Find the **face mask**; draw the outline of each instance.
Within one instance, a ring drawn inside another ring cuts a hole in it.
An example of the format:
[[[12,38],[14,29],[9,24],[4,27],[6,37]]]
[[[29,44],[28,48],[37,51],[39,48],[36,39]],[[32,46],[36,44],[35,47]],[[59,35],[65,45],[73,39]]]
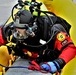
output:
[[[25,29],[19,29],[15,30],[15,32],[13,34],[13,35],[16,39],[21,40],[28,38],[28,36]]]
[[[30,28],[26,30],[27,29],[22,29],[16,28],[15,33],[14,31],[13,36],[18,40],[23,40],[29,37],[30,35],[30,37],[34,37],[35,35],[35,34],[32,30],[31,28]]]

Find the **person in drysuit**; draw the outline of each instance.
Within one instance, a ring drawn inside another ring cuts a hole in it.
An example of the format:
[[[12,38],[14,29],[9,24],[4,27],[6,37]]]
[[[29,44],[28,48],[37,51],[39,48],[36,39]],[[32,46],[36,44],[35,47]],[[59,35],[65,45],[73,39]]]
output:
[[[4,45],[10,42],[16,44],[14,47],[14,45],[11,47],[7,45],[6,45],[8,49],[8,50],[10,54],[12,49],[15,53],[13,54],[21,57],[21,58],[19,62],[20,63],[16,63],[19,61],[15,61],[17,62],[13,65],[21,65],[25,66],[26,65],[30,65],[26,63],[28,63],[28,60],[33,60],[37,63],[39,63],[37,64],[43,63],[39,66],[43,69],[50,72],[50,73],[54,73],[60,70],[71,60],[75,57],[76,52],[76,48],[73,43],[69,35],[69,32],[66,27],[67,26],[68,26],[69,29],[70,27],[70,26],[66,21],[61,18],[54,15],[48,15],[50,16],[43,15],[45,16],[36,16],[32,14],[29,10],[22,10],[18,12],[17,13],[15,16],[14,22],[11,23],[2,27],[0,30],[1,31],[0,36],[1,36],[0,41],[1,39],[0,45]],[[26,69],[26,71],[24,71],[20,72],[21,70],[22,69],[15,70],[17,69],[10,69],[4,74],[7,75],[11,75],[15,74],[16,75],[16,74],[21,75],[21,74],[23,75],[27,74],[26,72],[27,70],[28,73],[28,75],[32,75],[32,74],[34,75],[36,72],[35,71],[31,71],[31,74],[30,71]],[[43,74],[38,72],[37,71],[37,75]],[[42,62],[47,62],[45,63]],[[65,26],[63,25],[67,25]],[[12,35],[12,39],[11,37]],[[24,61],[25,59],[25,63]],[[22,70],[24,70],[23,68]]]

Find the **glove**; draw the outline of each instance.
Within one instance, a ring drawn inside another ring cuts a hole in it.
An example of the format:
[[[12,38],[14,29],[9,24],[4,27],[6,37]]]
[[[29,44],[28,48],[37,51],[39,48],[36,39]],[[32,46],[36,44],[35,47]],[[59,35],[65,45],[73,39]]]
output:
[[[59,64],[55,61],[53,62],[48,62],[41,65],[41,68],[47,71],[51,71],[49,72],[54,73],[59,69],[60,69],[60,68]]]

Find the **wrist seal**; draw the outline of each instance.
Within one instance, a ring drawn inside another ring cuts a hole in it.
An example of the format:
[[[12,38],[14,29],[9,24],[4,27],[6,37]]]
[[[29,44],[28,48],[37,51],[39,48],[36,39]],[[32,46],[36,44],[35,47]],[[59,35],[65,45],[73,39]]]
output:
[[[56,66],[58,70],[60,65],[60,69],[62,69],[65,65],[66,64],[64,60],[60,58],[56,59],[52,62],[56,65]],[[56,61],[59,65],[59,66],[56,64]],[[55,61],[55,62],[54,63],[54,61]]]

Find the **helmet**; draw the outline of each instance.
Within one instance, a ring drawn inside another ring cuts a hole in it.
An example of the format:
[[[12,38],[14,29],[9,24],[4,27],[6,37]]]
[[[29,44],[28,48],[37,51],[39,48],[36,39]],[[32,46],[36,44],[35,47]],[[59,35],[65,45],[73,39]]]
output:
[[[20,40],[24,40],[25,39],[29,37],[27,36],[33,36],[34,34],[34,32],[32,31],[35,26],[33,28],[32,24],[33,20],[33,16],[30,11],[26,10],[22,10],[18,12],[17,12],[16,16],[15,14],[14,26],[15,29],[13,35],[16,39]],[[31,24],[31,28],[30,26]]]
[[[33,16],[30,11],[26,10],[21,10],[20,12],[19,10],[15,16],[14,25],[16,28],[19,28],[22,29],[20,28],[25,29],[32,20],[33,18]]]

